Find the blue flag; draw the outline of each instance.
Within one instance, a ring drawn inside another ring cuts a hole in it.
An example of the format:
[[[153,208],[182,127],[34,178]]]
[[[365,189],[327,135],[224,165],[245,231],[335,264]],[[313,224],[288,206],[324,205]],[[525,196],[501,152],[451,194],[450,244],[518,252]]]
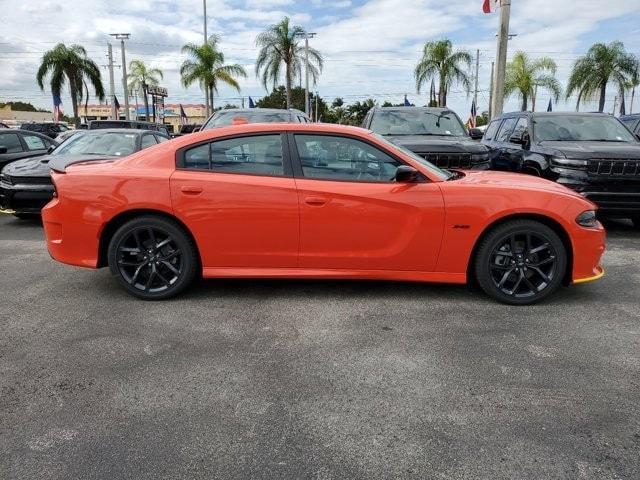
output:
[[[550,99],[548,104],[547,111],[548,112],[552,112],[552,100]]]
[[[53,106],[54,104],[53,113],[54,121],[57,122],[60,120],[61,115],[61,111],[60,106],[62,103],[60,96],[54,94],[53,97]]]
[[[249,108],[255,108],[255,104],[252,98],[249,96],[248,98]]]
[[[405,95],[404,98],[404,106],[411,106],[411,105],[407,98],[407,95]]]

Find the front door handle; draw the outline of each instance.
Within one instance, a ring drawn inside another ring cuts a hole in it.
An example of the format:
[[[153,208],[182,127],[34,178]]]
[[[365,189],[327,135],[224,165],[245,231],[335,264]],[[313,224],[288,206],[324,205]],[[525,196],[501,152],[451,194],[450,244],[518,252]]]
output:
[[[314,196],[309,196],[305,198],[305,203],[311,206],[321,206],[325,205],[328,201],[328,199],[322,197]]]
[[[190,195],[195,195],[199,194],[203,192],[203,188],[202,187],[194,186],[182,186],[181,189],[182,193]]]

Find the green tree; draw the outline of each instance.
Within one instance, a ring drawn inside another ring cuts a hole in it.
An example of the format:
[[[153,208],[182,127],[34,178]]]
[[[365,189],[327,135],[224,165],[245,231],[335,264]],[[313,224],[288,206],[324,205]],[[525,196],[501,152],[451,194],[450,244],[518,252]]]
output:
[[[214,108],[214,93],[218,94],[218,85],[223,82],[240,92],[240,87],[236,77],[247,78],[246,70],[240,64],[224,64],[224,55],[219,49],[220,38],[216,35],[211,35],[206,43],[202,45],[191,43],[182,46],[182,53],[189,55],[190,59],[183,62],[180,71],[183,87],[188,87],[197,81],[205,93],[208,116]]]
[[[137,95],[137,91],[142,91],[144,96],[144,100],[146,119],[148,122],[150,117],[149,112],[149,105],[147,91],[147,86],[158,86],[161,79],[163,79],[163,73],[159,68],[148,68],[142,60],[132,60],[129,65],[129,72],[127,76],[128,82],[128,87],[129,91]]]
[[[305,63],[305,47],[299,43],[298,37],[305,33],[301,26],[292,26],[288,17],[284,17],[283,21],[271,26],[265,31],[259,34],[256,39],[256,44],[260,49],[256,62],[256,75],[261,79],[265,89],[268,90],[270,85],[275,88],[280,79],[284,65],[286,103],[286,108],[291,108],[292,103],[291,98],[292,84],[296,75],[301,76]],[[315,48],[309,48],[309,73],[314,85],[323,67],[323,57]]]
[[[535,94],[538,87],[548,90],[557,102],[561,93],[561,85],[555,77],[557,68],[556,64],[550,57],[543,57],[533,60],[525,52],[519,51],[514,54],[511,61],[506,65],[506,70],[504,90],[505,96],[517,94],[521,101],[521,110],[526,112],[530,98],[534,108],[535,104]]]
[[[350,124],[353,125],[360,126],[363,121],[365,116],[370,109],[376,106],[376,103],[374,99],[369,98],[369,99],[362,101],[363,102],[358,101],[352,104],[347,107],[347,111],[349,115]]]
[[[438,106],[443,107],[447,105],[447,95],[451,86],[455,83],[460,84],[468,91],[471,87],[471,78],[465,70],[470,68],[472,59],[471,54],[463,50],[454,51],[452,42],[446,39],[432,42],[428,42],[424,45],[422,57],[416,66],[414,72],[416,83],[416,89],[419,94],[423,85],[433,78],[437,78],[439,82]]]
[[[595,97],[599,92],[599,112],[604,110],[607,86],[611,82],[615,84],[619,92],[623,93],[627,85],[632,82],[638,69],[638,59],[632,54],[627,52],[622,42],[615,41],[608,44],[596,43],[590,47],[586,55],[578,59],[574,65],[567,85],[566,94],[567,99],[574,93],[578,94],[577,106],[585,99]]]
[[[60,42],[55,47],[44,54],[39,68],[36,75],[38,86],[44,91],[44,79],[50,74],[50,87],[53,95],[60,96],[65,83],[68,84],[72,104],[74,123],[79,127],[80,121],[78,114],[78,103],[86,96],[87,102],[89,97],[87,81],[92,85],[96,95],[100,100],[104,100],[104,89],[102,84],[100,71],[95,62],[88,58],[84,47],[75,44],[68,47]],[[87,94],[83,95],[83,87]]]
[[[256,106],[260,108],[268,108],[287,109],[287,95],[285,86],[278,86],[268,95],[262,98],[256,102]],[[331,118],[329,106],[326,103],[319,95],[316,103],[316,95],[310,91],[309,96],[311,105],[314,112],[317,104],[318,114],[318,118],[324,121]],[[294,108],[299,110],[304,111],[305,92],[303,87],[292,87],[290,94],[290,108]]]

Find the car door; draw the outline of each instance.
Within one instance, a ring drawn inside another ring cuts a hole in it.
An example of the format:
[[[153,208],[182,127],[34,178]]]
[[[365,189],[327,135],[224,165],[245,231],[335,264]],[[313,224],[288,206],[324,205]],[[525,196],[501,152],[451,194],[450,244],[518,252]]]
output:
[[[510,136],[517,122],[517,117],[510,117],[505,119],[504,119],[494,139],[494,143],[493,144],[496,151],[493,158],[493,167],[498,170],[510,170],[510,158],[508,150]]]
[[[23,132],[21,135],[27,151],[30,152],[30,156],[43,155],[47,153],[50,146],[55,144],[52,140],[47,137],[31,133]]]
[[[35,155],[28,150],[26,146],[20,138],[20,134],[16,131],[11,131],[9,132],[0,132],[0,147],[3,147],[3,150],[6,149],[5,153],[0,154],[0,169],[12,161]]]
[[[173,207],[176,214],[191,230],[196,239],[205,268],[224,267],[287,268],[297,267],[299,232],[299,211],[297,195],[284,134],[272,133],[233,136],[199,143],[179,149],[177,167],[170,180]]]
[[[529,131],[527,117],[519,117],[513,129],[504,145],[504,155],[508,162],[507,167],[506,168],[511,171],[521,171],[523,163],[523,157],[524,151],[522,145],[516,142],[522,138],[522,134]]]
[[[397,167],[404,163],[389,152],[374,144],[360,139],[343,136],[302,133],[290,133],[289,137],[300,206],[300,267],[318,269],[394,270],[430,271],[435,268],[443,231],[444,209],[442,194],[437,184],[428,182],[400,184],[393,180]]]

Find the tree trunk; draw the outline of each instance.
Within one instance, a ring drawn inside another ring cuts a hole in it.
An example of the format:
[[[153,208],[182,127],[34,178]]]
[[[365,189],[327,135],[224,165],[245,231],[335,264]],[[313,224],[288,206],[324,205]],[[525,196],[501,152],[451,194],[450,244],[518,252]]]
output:
[[[523,112],[527,110],[528,100],[527,94],[523,92],[522,97],[521,111],[523,111]]]
[[[445,79],[443,75],[440,75],[439,84],[438,105],[440,107],[446,107],[447,100],[446,95],[447,97],[446,84]]]
[[[76,128],[79,128],[80,123],[80,119],[78,115],[78,105],[77,92],[76,87],[74,82],[70,77],[69,81],[70,93],[71,97],[73,114],[74,120],[74,124]],[[85,110],[85,117],[87,113]]]
[[[213,86],[211,86],[209,87],[210,103],[209,101],[212,115],[215,111],[214,102],[214,90]]]
[[[148,99],[147,88],[146,84],[147,83],[143,84],[144,95],[145,111],[145,118],[148,123],[149,120],[149,104]]]
[[[286,107],[287,109],[291,108],[291,84],[292,86],[291,71],[290,65],[288,62],[286,65],[286,87],[285,85],[286,91]]]
[[[606,94],[606,87],[607,83],[603,82],[600,87],[599,111],[599,112],[603,112],[604,110]]]

